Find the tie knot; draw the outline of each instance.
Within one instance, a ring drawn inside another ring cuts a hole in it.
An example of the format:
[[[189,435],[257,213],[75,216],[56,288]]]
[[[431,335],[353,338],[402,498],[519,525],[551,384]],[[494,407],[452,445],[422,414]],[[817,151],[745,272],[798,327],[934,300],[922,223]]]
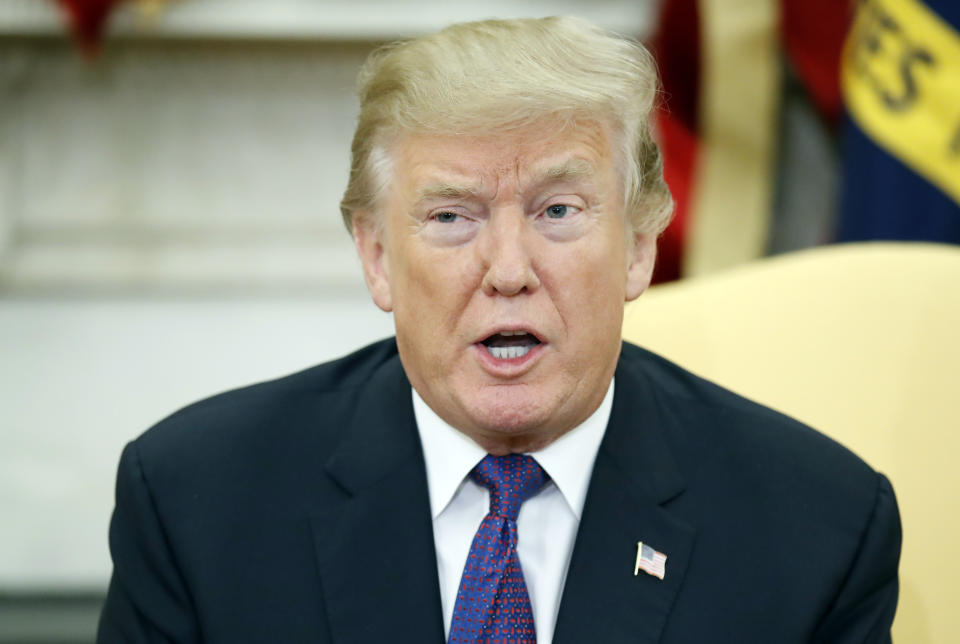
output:
[[[533,457],[520,454],[513,454],[502,456],[488,455],[471,471],[470,477],[479,484],[490,490],[490,513],[499,515],[513,521],[517,521],[520,505],[543,487],[549,477]]]

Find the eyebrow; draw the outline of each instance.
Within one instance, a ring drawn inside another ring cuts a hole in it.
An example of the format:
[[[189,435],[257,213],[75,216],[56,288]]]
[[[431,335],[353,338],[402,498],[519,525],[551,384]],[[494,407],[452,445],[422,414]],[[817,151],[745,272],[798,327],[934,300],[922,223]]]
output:
[[[547,183],[555,183],[579,180],[592,177],[596,172],[594,165],[585,159],[577,158],[572,158],[558,165],[548,167],[536,173],[531,182],[532,185],[541,185]]]
[[[443,182],[437,182],[439,183],[429,184],[419,191],[418,198],[418,203],[432,199],[475,199],[479,197],[480,187],[466,184],[458,184]]]

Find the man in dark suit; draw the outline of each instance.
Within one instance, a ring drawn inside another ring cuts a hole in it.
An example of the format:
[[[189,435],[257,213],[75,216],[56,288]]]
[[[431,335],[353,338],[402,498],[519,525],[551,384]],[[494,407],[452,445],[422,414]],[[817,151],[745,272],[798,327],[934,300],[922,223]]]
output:
[[[115,568],[97,639],[102,642],[547,642],[887,642],[896,603],[900,526],[890,483],[843,448],[790,419],[735,396],[619,339],[623,303],[639,296],[650,282],[657,236],[669,220],[670,202],[647,123],[656,88],[653,66],[643,47],[572,19],[468,23],[388,48],[372,56],[360,75],[361,112],[354,142],[350,183],[342,204],[375,303],[394,315],[397,337],[296,375],[207,399],[171,416],[127,446],[121,461],[110,539]]]

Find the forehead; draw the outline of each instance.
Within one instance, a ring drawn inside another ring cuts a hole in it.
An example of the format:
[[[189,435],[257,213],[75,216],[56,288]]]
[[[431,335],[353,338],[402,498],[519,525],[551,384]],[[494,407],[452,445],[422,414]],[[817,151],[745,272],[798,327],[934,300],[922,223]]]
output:
[[[401,189],[428,190],[451,181],[478,186],[492,183],[515,182],[518,187],[533,182],[556,180],[589,180],[607,174],[612,167],[612,150],[607,126],[595,120],[564,125],[548,121],[520,128],[481,134],[464,134],[460,135],[409,133],[397,137],[392,148],[396,181]]]

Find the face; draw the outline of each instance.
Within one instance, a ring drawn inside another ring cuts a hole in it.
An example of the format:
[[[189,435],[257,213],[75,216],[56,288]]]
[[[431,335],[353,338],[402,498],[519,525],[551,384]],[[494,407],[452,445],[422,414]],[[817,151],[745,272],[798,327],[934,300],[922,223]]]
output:
[[[353,229],[369,289],[378,307],[394,313],[400,358],[413,387],[438,415],[492,453],[538,450],[583,421],[599,406],[610,383],[619,353],[623,305],[643,292],[649,283],[655,252],[654,238],[630,233],[623,209],[623,181],[614,161],[608,129],[601,123],[582,123],[564,128],[550,121],[521,129],[481,136],[401,135],[391,148],[392,181],[377,216],[384,218],[379,229],[364,223],[372,219],[363,215]]]

